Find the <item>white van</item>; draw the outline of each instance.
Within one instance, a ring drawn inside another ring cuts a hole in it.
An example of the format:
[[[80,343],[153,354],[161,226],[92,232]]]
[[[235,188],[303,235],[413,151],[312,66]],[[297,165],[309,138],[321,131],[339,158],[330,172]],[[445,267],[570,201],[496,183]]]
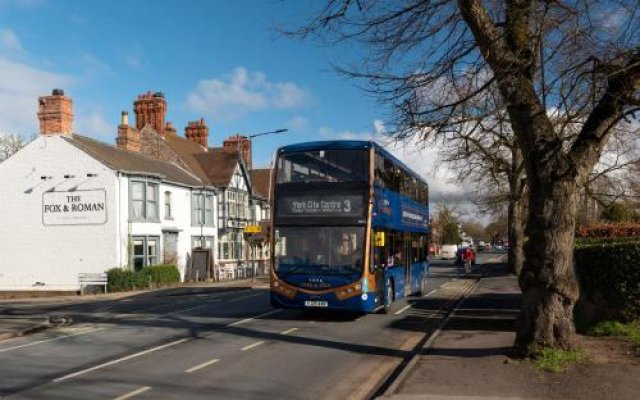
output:
[[[440,258],[443,259],[455,259],[458,248],[458,246],[454,244],[447,244],[442,246],[440,254]]]

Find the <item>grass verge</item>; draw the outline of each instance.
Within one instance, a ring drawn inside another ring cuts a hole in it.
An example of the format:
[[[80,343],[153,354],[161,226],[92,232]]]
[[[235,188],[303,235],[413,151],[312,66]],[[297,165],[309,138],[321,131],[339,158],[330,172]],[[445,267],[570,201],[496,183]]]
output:
[[[640,346],[640,321],[627,323],[623,323],[616,321],[603,321],[592,327],[587,333],[591,336],[608,336],[625,337],[635,344]]]
[[[535,367],[540,371],[553,372],[555,373],[564,371],[569,365],[582,362],[586,360],[586,353],[581,350],[567,350],[553,349],[552,348],[541,350],[534,362]]]

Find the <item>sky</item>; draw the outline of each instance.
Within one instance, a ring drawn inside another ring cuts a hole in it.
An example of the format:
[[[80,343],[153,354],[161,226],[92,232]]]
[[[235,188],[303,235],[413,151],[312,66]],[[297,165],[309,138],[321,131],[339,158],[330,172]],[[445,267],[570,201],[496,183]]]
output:
[[[114,144],[121,111],[126,110],[133,116],[132,104],[137,95],[149,91],[163,91],[168,105],[167,117],[182,136],[188,121],[205,118],[210,130],[209,146],[221,146],[223,139],[237,133],[248,135],[286,128],[288,133],[263,136],[253,139],[253,165],[267,167],[277,146],[305,141],[340,139],[382,139],[386,111],[351,80],[337,74],[331,65],[358,62],[355,49],[348,45],[324,46],[309,40],[290,39],[279,34],[277,30],[297,27],[308,18],[311,0],[174,1],[170,0],[103,1],[69,0],[0,0],[0,134],[15,133],[30,137],[37,133],[37,97],[50,94],[53,88],[61,88],[74,100],[74,132]],[[452,174],[444,169],[435,170],[437,150],[417,150],[415,145],[390,149],[399,157],[428,179],[433,196],[459,192],[461,188],[449,182]]]

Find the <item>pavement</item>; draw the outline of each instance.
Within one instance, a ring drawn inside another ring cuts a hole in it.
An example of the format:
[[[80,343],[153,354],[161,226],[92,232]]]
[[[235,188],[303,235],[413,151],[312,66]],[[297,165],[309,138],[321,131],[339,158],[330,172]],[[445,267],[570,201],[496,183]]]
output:
[[[595,361],[573,366],[563,373],[549,373],[537,371],[531,361],[517,359],[512,348],[515,338],[515,325],[520,303],[521,293],[515,277],[498,268],[488,272],[471,295],[460,304],[432,341],[422,349],[414,365],[404,378],[395,383],[395,387],[379,399],[388,400],[475,400],[498,399],[504,400],[527,399],[595,399],[638,400],[640,391],[640,358],[637,362],[615,363],[599,363]]]

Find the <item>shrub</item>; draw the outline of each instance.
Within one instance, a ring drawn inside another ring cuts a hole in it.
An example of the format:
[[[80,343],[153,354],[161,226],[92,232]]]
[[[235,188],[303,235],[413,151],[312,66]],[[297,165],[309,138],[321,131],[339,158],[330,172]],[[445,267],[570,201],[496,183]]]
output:
[[[149,266],[142,269],[140,273],[146,277],[145,281],[148,285],[149,282],[156,286],[164,286],[175,283],[180,282],[180,274],[176,266],[167,264],[165,265],[161,265]]]
[[[619,202],[614,202],[607,207],[602,213],[601,217],[606,220],[613,222],[626,222],[632,220],[633,216],[631,210],[625,205]]]
[[[633,322],[625,324],[617,321],[602,321],[590,329],[588,333],[593,336],[609,336],[626,337],[634,343],[640,345],[640,321]]]
[[[134,271],[120,268],[113,268],[107,271],[108,277],[108,287],[110,292],[125,291],[150,287],[150,286],[157,287],[165,286],[180,282],[180,273],[175,265],[156,265],[145,267],[138,271]]]
[[[588,315],[583,317],[589,321],[582,321],[589,324],[602,319],[619,319],[625,321],[630,321],[640,317],[640,239],[636,238],[635,240],[626,239],[622,240],[600,239],[581,240],[577,242],[575,252],[576,269],[581,287],[581,297],[577,309],[581,311],[589,309]]]
[[[124,291],[131,290],[136,286],[134,285],[135,279],[135,272],[131,270],[124,269],[115,267],[107,271],[108,283],[108,290],[111,292]]]

